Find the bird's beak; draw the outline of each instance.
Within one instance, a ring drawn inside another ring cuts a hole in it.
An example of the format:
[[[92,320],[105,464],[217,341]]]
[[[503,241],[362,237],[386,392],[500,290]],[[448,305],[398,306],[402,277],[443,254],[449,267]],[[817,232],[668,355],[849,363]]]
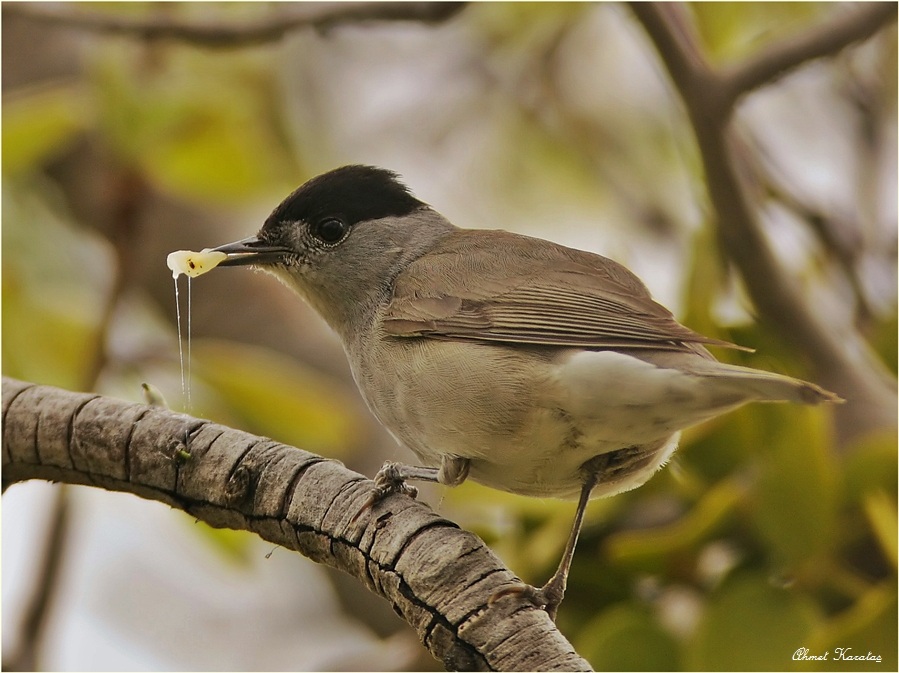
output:
[[[252,236],[244,239],[214,248],[213,251],[227,254],[227,258],[218,264],[221,266],[231,266],[256,264],[260,265],[271,264],[283,260],[292,250],[282,246],[273,246],[255,236]]]

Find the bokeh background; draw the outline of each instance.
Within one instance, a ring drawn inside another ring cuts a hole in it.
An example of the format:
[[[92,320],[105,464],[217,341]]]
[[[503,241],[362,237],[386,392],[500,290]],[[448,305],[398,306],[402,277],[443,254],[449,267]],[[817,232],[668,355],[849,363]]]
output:
[[[164,263],[168,251],[213,246],[255,233],[270,210],[300,182],[344,163],[370,163],[399,171],[416,194],[460,226],[506,229],[605,254],[644,278],[655,297],[695,329],[758,349],[754,354],[719,352],[720,358],[804,377],[816,372],[770,321],[757,320],[740,278],[719,245],[692,132],[654,49],[627,7],[618,4],[483,3],[427,9],[411,20],[362,21],[345,15],[348,5],[305,3],[2,3],[2,374],[140,402],[143,381],[157,386],[175,409],[184,410],[172,278]],[[895,427],[839,427],[830,410],[757,405],[688,431],[674,462],[638,491],[591,504],[558,626],[598,670],[897,670],[897,463]],[[340,575],[243,533],[215,531],[159,504],[85,488],[29,483],[11,486],[2,499],[2,627],[4,667],[52,670],[430,670],[439,668],[387,605]],[[895,394],[897,339],[896,30],[894,25],[834,57],[811,63],[743,100],[734,120],[752,163],[764,236],[782,264],[835,332],[851,334],[879,361],[887,393]],[[272,278],[243,269],[222,269],[191,282],[191,413],[336,458],[369,475],[386,459],[411,461],[371,419],[354,387],[338,341],[309,309]],[[574,511],[573,503],[515,497],[467,483],[458,489],[426,488],[422,497],[442,513],[481,535],[521,578],[540,585],[555,568]],[[846,10],[830,3],[702,3],[687,12],[713,64],[734,63]],[[234,28],[297,22],[296,27],[247,43],[235,38],[211,45],[113,30],[124,22]],[[881,664],[833,662],[835,647],[882,656]],[[800,647],[831,658],[815,665],[791,660]],[[303,17],[341,16],[302,26]]]

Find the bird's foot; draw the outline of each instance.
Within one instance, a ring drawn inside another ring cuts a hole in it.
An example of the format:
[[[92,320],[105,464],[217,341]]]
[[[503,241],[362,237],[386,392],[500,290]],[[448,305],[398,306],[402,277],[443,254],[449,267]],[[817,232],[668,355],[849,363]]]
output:
[[[405,481],[409,477],[403,469],[407,466],[387,461],[381,468],[373,479],[375,486],[370,495],[358,512],[353,517],[350,523],[355,523],[362,515],[369,511],[380,502],[389,496],[395,494],[403,494],[415,499],[418,494],[418,489]]]
[[[418,494],[418,489],[408,484],[406,480],[409,476],[404,466],[398,463],[388,461],[383,465],[374,478],[375,488],[372,505],[392,494],[403,494],[415,499]]]
[[[555,622],[559,607],[565,595],[565,582],[554,576],[547,584],[539,588],[523,583],[502,589],[493,594],[488,601],[488,606],[507,596],[514,595],[518,596],[523,600],[532,604],[536,607],[546,611],[552,621]]]

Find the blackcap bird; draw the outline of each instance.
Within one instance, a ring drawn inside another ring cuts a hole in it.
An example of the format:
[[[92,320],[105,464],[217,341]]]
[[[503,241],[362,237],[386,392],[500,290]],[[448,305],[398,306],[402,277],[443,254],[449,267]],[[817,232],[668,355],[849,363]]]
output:
[[[376,478],[381,495],[394,491],[415,492],[404,480],[428,480],[455,487],[467,478],[497,489],[530,496],[578,499],[575,520],[558,570],[543,588],[522,587],[521,592],[556,618],[588,499],[613,495],[640,486],[671,458],[683,429],[753,401],[785,401],[813,404],[841,401],[839,397],[811,383],[777,374],[718,362],[705,346],[737,346],[701,335],[678,323],[669,311],[654,301],[641,281],[623,266],[599,255],[508,232],[460,229],[411,194],[392,171],[354,164],[318,176],[298,188],[272,212],[257,235],[214,249],[228,256],[220,265],[253,265],[273,273],[307,301],[341,338],[356,382],[374,416],[424,464],[420,468],[387,462]]]

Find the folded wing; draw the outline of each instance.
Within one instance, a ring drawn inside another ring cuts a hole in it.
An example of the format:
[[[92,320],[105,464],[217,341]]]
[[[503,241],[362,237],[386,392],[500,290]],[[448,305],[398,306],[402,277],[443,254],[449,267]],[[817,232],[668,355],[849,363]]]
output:
[[[601,256],[502,231],[476,232],[457,230],[441,243],[440,252],[414,262],[395,280],[394,293],[383,323],[388,333],[400,337],[425,337],[597,349],[632,348],[696,351],[699,344],[741,348],[730,343],[706,337],[679,324],[668,310],[654,301],[641,281],[620,264]]]

